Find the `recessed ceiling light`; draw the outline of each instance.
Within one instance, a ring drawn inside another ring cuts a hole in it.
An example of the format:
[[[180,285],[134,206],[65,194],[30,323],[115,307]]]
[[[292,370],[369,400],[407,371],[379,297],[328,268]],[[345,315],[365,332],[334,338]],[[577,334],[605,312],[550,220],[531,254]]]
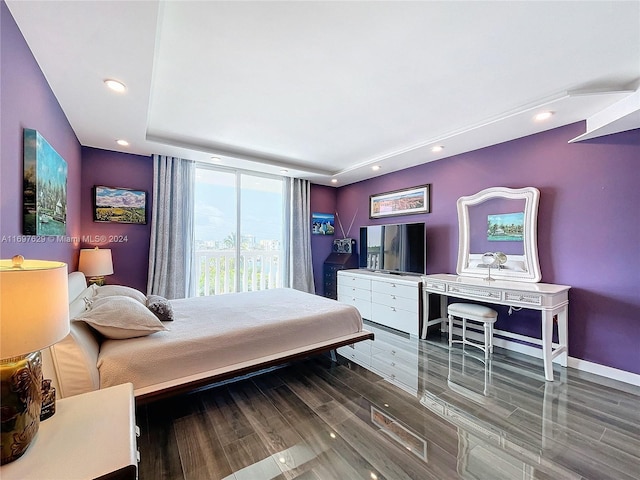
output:
[[[444,149],[444,146],[440,145],[436,145],[431,148],[431,151],[435,153],[440,152]]]
[[[288,170],[286,169],[281,169],[280,171],[280,175],[281,174],[283,175],[288,173]]]
[[[223,160],[220,157],[216,156],[211,156],[211,161],[216,162],[220,162]]]
[[[544,111],[546,112],[542,112],[535,115],[534,119],[537,121],[543,121],[548,119],[555,113],[551,111]]]
[[[375,165],[371,167],[373,171],[377,171],[381,169],[382,168],[378,165]]]
[[[116,141],[117,144],[121,146],[129,146],[129,142],[123,139],[120,139]]]
[[[117,93],[122,93],[127,90],[125,84],[119,81],[112,79],[105,79],[104,82],[107,87],[114,91],[119,92]]]
[[[331,178],[331,183],[338,183],[338,179],[334,178],[332,180]]]

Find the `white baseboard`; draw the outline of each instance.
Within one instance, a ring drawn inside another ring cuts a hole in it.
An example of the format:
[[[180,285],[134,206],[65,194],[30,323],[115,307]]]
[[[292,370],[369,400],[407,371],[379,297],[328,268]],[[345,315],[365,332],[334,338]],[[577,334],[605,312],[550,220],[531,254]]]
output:
[[[568,366],[583,371],[595,374],[640,387],[640,375],[591,362],[569,356],[568,362]]]
[[[517,352],[537,358],[542,358],[542,349],[532,345],[540,345],[542,340],[530,337],[527,337],[510,332],[499,330],[494,330],[494,346]],[[567,362],[569,367],[586,372],[591,373],[636,386],[640,386],[640,375],[569,356]],[[484,338],[483,334],[468,330],[467,331],[467,337],[477,341],[483,342]],[[462,323],[456,320],[454,323],[454,333],[461,336],[461,328],[457,326]],[[527,342],[531,345],[523,344],[509,340],[508,338],[515,339]],[[554,359],[555,364],[558,359]]]

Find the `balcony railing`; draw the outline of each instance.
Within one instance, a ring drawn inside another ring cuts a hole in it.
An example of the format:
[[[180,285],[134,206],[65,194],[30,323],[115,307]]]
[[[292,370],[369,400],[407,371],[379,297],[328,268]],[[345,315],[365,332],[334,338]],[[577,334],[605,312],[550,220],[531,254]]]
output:
[[[197,296],[213,295],[227,293],[233,293],[237,291],[251,291],[282,287],[281,262],[284,253],[280,251],[248,250],[241,250],[239,260],[239,269],[236,268],[236,252],[232,250],[200,250],[195,252],[195,263],[197,284],[196,291]],[[240,287],[236,290],[238,277],[240,281]]]

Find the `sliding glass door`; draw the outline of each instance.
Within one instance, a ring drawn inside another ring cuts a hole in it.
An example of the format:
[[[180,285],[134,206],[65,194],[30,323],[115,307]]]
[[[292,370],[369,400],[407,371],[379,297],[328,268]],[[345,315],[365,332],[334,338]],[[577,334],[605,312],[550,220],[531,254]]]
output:
[[[195,216],[194,223],[196,292],[197,296],[269,289],[282,286],[283,244],[283,181],[281,177],[266,176],[245,172],[202,166],[196,169],[195,200]]]

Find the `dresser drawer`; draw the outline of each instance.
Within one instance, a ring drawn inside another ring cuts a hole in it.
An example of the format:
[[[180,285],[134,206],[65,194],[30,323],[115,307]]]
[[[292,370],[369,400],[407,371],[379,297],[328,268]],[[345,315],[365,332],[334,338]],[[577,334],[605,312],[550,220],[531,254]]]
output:
[[[347,297],[356,298],[368,301],[371,301],[371,291],[367,289],[358,288],[350,285],[346,285],[340,284],[338,287],[338,295]]]
[[[378,304],[392,308],[408,311],[417,315],[418,311],[418,303],[415,298],[411,299],[393,294],[381,293],[372,293],[372,302]]]
[[[387,306],[375,303],[373,303],[371,309],[371,320],[394,329],[414,335],[418,335],[418,317],[416,313]]]
[[[371,363],[371,355],[370,351],[366,352],[359,349],[354,348],[350,346],[345,346],[337,349],[338,353],[349,360],[353,361],[356,363],[365,367],[369,367]],[[360,343],[366,343],[365,341]]]
[[[371,367],[386,379],[395,384],[400,384],[414,391],[417,391],[418,385],[418,370],[417,365],[413,366],[406,365],[384,357],[373,356],[371,359]]]
[[[355,297],[342,295],[339,293],[338,297],[338,301],[346,304],[351,305],[357,308],[362,318],[371,319],[371,304],[370,300],[366,300]]]
[[[346,286],[368,290],[371,290],[371,279],[355,275],[346,274],[338,271],[338,284],[342,286]]]
[[[386,294],[412,299],[414,303],[417,302],[418,296],[418,289],[417,285],[407,285],[398,283],[391,281],[383,281],[373,280],[371,284],[372,295],[374,299],[377,294]]]

